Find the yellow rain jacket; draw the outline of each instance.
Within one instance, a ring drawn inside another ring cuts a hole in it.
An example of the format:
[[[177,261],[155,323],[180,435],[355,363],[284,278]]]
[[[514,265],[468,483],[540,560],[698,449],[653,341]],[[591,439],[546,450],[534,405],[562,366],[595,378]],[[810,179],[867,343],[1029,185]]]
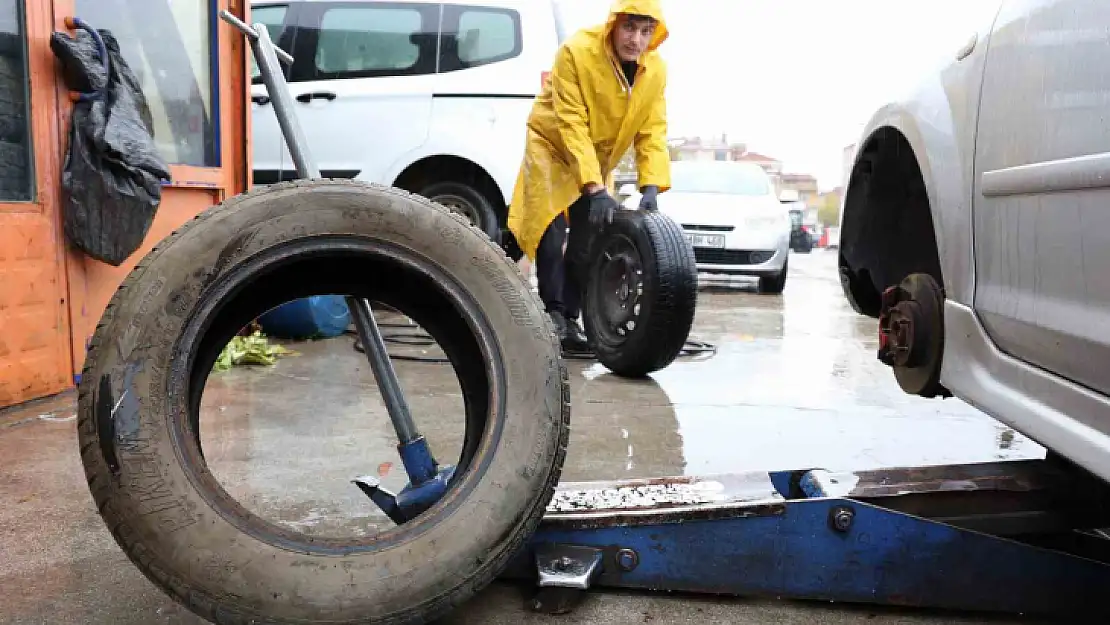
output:
[[[659,0],[616,0],[605,24],[578,31],[559,48],[549,79],[536,99],[527,124],[525,152],[510,205],[507,223],[522,251],[533,259],[544,231],[560,212],[566,213],[587,183],[593,182],[611,187],[611,174],[630,147],[634,144],[640,186],[657,185],[661,193],[670,188],[670,161],[668,148],[665,97],[666,67],[657,49],[669,36]],[[611,34],[620,13],[647,15],[658,21],[652,40],[639,60],[638,73],[630,89],[611,44]]]

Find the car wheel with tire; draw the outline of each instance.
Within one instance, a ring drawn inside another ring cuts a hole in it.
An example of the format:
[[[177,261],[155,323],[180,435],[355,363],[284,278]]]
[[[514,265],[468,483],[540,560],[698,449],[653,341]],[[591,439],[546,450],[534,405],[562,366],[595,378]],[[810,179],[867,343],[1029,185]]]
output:
[[[641,377],[667,366],[681,353],[693,324],[697,299],[697,271],[693,249],[685,238],[681,226],[665,214],[656,211],[618,210],[611,223],[596,238],[588,271],[583,304],[584,329],[599,362],[616,374],[625,377]]]
[[[445,181],[431,184],[418,194],[463,215],[473,225],[482,231],[494,241],[499,241],[501,232],[496,213],[489,199],[472,187],[464,183],[453,181]]]
[[[780,294],[784,291],[787,279],[789,258],[784,261],[783,267],[780,272],[771,276],[761,276],[759,279],[759,292],[767,294]]]
[[[404,191],[348,180],[283,182],[247,192],[207,211],[157,245],[126,278],[109,303],[91,341],[79,388],[78,429],[81,456],[94,502],[118,544],[148,579],[199,616],[221,625],[252,623],[424,623],[439,617],[489,584],[537,527],[559,477],[566,450],[570,405],[566,372],[550,321],[519,271],[488,238],[447,210]],[[402,312],[434,337],[453,365],[464,396],[462,452],[446,494],[422,515],[371,537],[314,537],[260,517],[232,498],[207,468],[200,442],[200,402],[204,384],[224,345],[254,318],[284,302],[319,294],[360,296]]]

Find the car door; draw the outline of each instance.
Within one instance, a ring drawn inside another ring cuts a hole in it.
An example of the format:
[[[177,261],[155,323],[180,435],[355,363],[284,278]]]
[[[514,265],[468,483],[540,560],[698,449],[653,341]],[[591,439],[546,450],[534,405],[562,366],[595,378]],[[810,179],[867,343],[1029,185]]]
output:
[[[402,155],[421,146],[427,138],[435,80],[440,4],[421,2],[301,2],[297,12],[290,88],[299,120],[318,168],[323,176],[392,183],[382,178]],[[289,170],[293,169],[286,153],[284,162]]]
[[[251,93],[253,183],[258,184],[272,184],[278,180],[278,173],[288,166],[291,161],[266,87],[263,83],[252,53],[250,60],[252,82]],[[300,3],[291,6],[284,3],[253,3],[251,9],[251,23],[264,23],[270,37],[277,46],[287,51],[292,49],[295,29],[288,27]],[[282,64],[287,81],[290,69],[287,65]]]
[[[1002,351],[1103,393],[1110,393],[1110,278],[1110,75],[1104,61],[1110,57],[1110,2],[1083,0],[1008,0],[1001,9],[987,54],[976,143],[974,196],[975,308],[991,337]]]

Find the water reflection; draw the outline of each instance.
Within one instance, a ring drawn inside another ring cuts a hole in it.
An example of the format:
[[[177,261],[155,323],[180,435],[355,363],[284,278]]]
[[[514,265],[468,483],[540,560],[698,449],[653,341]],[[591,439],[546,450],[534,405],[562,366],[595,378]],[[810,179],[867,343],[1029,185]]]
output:
[[[684,445],[671,399],[655,379],[631,380],[613,375],[597,364],[571,364],[572,399],[571,436],[566,464],[562,476],[562,481],[612,480],[625,478],[682,475],[685,469]]]

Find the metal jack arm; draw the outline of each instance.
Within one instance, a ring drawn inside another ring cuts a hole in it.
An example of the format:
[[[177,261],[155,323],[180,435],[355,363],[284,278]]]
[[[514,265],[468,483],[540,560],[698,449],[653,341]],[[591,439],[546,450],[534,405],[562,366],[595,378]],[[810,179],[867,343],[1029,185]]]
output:
[[[368,300],[349,296],[346,300],[358,334],[399,440],[398,449],[410,481],[409,486],[396,496],[381,488],[376,479],[363,477],[357,478],[353,482],[398,525],[417,516],[441,498],[453,473],[453,467],[439,467],[425,440],[415,425]],[[278,122],[295,165],[297,176],[303,179],[319,179],[321,175],[310,153],[307,140],[297,120],[293,102],[278,59],[292,65],[294,58],[273,43],[263,24],[248,25],[224,9],[220,11],[221,18],[244,34],[249,42],[261,76],[271,99]]]

